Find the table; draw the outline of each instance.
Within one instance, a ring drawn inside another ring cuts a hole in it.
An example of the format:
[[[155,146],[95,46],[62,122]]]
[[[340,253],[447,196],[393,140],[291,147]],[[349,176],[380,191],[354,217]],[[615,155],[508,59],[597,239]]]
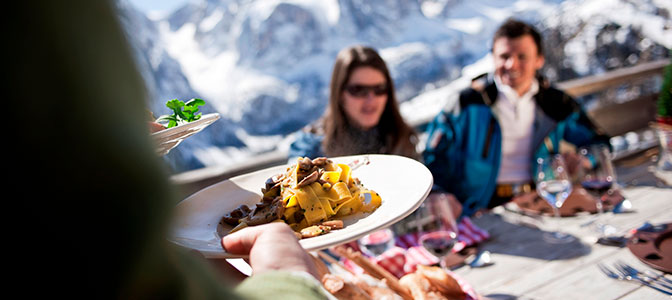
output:
[[[622,248],[602,245],[594,243],[594,236],[589,227],[581,227],[591,216],[556,218],[549,217],[535,218],[525,216],[502,207],[498,207],[488,214],[472,218],[473,222],[480,227],[489,231],[492,239],[480,245],[479,250],[490,250],[494,265],[480,268],[461,267],[453,271],[472,285],[481,296],[496,299],[670,299],[670,297],[648,287],[632,282],[618,281],[607,277],[596,267],[599,262],[609,264],[621,260],[637,268],[649,268],[633,255],[627,247]],[[603,216],[603,221],[625,232],[648,221],[654,224],[672,222],[672,188],[655,186],[630,186],[623,189],[625,197],[631,201],[635,212],[616,214],[609,213]],[[552,231],[557,227],[555,222],[559,222],[564,231],[578,237],[577,241],[562,245],[544,243],[542,236],[544,230]],[[672,279],[672,275],[667,273],[666,277]]]

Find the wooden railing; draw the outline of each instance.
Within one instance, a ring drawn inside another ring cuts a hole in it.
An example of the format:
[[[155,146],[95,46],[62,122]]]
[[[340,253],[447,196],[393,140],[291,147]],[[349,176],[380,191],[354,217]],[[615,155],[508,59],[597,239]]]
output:
[[[587,112],[595,124],[611,136],[622,135],[628,132],[646,127],[654,119],[656,111],[656,102],[658,94],[648,94],[620,103],[601,106]],[[597,75],[585,77],[558,83],[557,87],[576,98],[600,92],[610,88],[626,84],[635,83],[662,74],[664,67],[670,63],[669,59],[644,63],[631,67],[623,68]]]
[[[228,178],[258,170],[268,167],[287,163],[287,152],[279,150],[269,152],[257,155],[253,159],[231,166],[215,166],[189,171],[171,176],[172,181],[177,184],[181,192],[186,196],[203,188]],[[623,103],[598,108],[588,112],[595,123],[611,135],[619,135],[629,131],[640,129],[647,126],[649,122],[653,121],[655,114],[655,101],[658,95],[646,95]],[[663,60],[645,63],[636,66],[624,68],[597,75],[580,78],[558,83],[556,86],[574,97],[580,97],[598,92],[612,87],[662,74],[664,67],[670,63],[669,58]],[[426,124],[413,124],[419,127]]]
[[[615,86],[660,74],[662,74],[663,68],[671,62],[668,58],[661,60],[643,63],[635,66],[618,69],[606,73],[574,79],[558,83],[556,86],[570,95],[574,97],[579,97],[598,92],[606,89]]]

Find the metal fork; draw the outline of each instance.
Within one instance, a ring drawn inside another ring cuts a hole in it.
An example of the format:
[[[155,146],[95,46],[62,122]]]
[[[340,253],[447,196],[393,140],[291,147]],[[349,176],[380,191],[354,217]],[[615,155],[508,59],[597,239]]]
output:
[[[367,154],[360,159],[355,160],[349,163],[348,165],[350,166],[351,170],[352,171],[364,165],[368,165],[370,162],[369,156]]]
[[[635,281],[647,286],[658,291],[667,295],[672,295],[672,292],[668,291],[662,289],[652,285],[644,280],[638,277],[626,276],[617,273],[611,270],[599,262],[597,265],[600,270],[609,277],[615,279],[625,281]]]
[[[646,269],[643,271],[641,271],[619,260],[618,259],[617,264],[631,271],[638,272],[636,273],[644,275],[657,279],[659,279],[668,283],[672,284],[672,280],[669,279],[664,276],[664,274],[660,274],[654,271],[653,271]]]
[[[638,276],[648,281],[654,282],[668,289],[672,290],[672,281],[664,277],[664,275],[657,274],[648,270],[641,271],[621,261],[617,261],[616,266],[626,272],[632,276]]]

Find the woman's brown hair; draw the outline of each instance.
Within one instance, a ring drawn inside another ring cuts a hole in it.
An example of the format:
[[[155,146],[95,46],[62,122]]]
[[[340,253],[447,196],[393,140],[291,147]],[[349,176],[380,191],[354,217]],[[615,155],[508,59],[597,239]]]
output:
[[[377,128],[383,147],[379,153],[402,155],[416,159],[420,159],[415,148],[416,134],[414,130],[406,124],[399,111],[398,103],[395,95],[393,82],[385,62],[373,48],[358,45],[346,48],[340,51],[335,62],[331,79],[330,88],[329,105],[321,121],[325,136],[322,145],[326,155],[331,156],[362,154],[358,152],[357,146],[360,141],[352,140],[351,136],[346,133],[356,127],[348,118],[343,107],[342,93],[354,70],[361,67],[371,67],[381,72],[386,79],[387,97],[385,108],[378,123]]]

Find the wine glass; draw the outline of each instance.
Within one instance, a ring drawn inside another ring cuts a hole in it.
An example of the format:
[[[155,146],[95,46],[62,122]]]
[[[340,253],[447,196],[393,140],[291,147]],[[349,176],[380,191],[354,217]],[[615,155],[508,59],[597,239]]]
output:
[[[592,222],[595,222],[597,230],[601,238],[610,232],[610,226],[600,223],[599,220],[604,213],[604,208],[603,203],[606,197],[605,193],[611,188],[616,179],[614,168],[611,159],[611,154],[609,148],[605,145],[593,145],[579,149],[579,153],[586,163],[582,165],[583,171],[581,182],[582,187],[595,199],[596,203],[597,214],[595,218]]]
[[[572,191],[572,185],[568,173],[566,165],[561,154],[556,154],[546,158],[538,158],[537,162],[536,185],[537,193],[550,204],[557,220],[561,217],[559,210]],[[572,242],[575,238],[569,234],[556,230],[557,231],[544,233],[544,239],[551,243],[563,243]]]
[[[440,193],[431,195],[425,200],[418,210],[416,217],[416,224],[419,237],[418,242],[430,253],[439,258],[440,265],[446,269],[445,260],[446,255],[450,254],[457,241],[457,228],[456,221],[446,195]]]
[[[394,247],[395,242],[394,238],[394,234],[392,230],[388,228],[384,228],[386,229],[379,230],[366,235],[358,240],[358,245],[364,254],[370,257],[374,257],[378,256],[382,254],[388,250]]]

